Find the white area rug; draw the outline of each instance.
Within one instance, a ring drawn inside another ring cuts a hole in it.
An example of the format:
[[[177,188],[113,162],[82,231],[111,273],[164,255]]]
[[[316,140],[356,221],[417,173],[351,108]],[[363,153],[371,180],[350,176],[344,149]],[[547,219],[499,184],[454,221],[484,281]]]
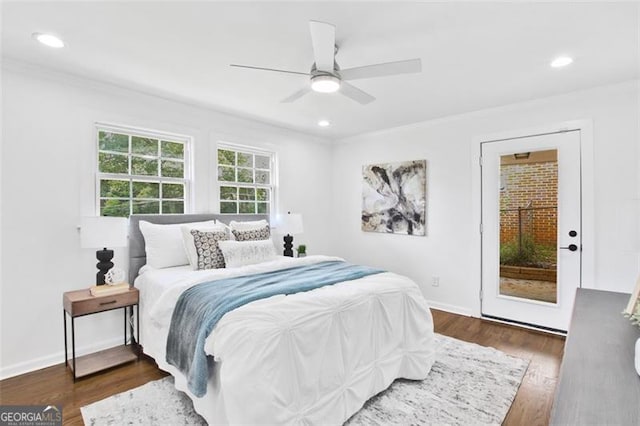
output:
[[[509,409],[530,361],[513,357],[495,349],[481,346],[436,334],[437,353],[435,362],[427,378],[422,381],[396,380],[389,388],[368,401],[362,409],[347,421],[347,425],[423,425],[436,424],[459,425],[501,424]],[[85,425],[202,425],[207,423],[194,411],[188,396],[174,389],[172,377],[167,377],[81,408]]]

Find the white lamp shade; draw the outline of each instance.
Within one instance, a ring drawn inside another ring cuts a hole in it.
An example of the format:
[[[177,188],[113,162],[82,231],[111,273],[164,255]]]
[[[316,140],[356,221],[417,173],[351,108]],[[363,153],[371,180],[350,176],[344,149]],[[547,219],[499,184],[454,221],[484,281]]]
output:
[[[96,248],[119,247],[127,246],[127,235],[128,219],[119,217],[82,217],[80,226],[81,240],[81,248]]]
[[[292,235],[299,234],[303,233],[303,225],[302,216],[299,214],[287,214],[280,217],[279,230],[281,234],[286,235]]]

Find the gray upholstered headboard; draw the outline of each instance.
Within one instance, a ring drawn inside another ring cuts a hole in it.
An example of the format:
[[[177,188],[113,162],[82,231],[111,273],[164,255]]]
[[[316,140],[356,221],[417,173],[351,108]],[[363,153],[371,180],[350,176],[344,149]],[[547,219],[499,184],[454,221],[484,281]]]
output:
[[[215,219],[226,224],[233,220],[238,221],[248,221],[264,219],[268,221],[269,215],[252,215],[246,214],[240,215],[218,214],[178,214],[156,215],[131,215],[129,219],[129,282],[133,285],[134,281],[138,274],[140,268],[146,264],[145,242],[139,228],[139,221],[142,220],[158,224],[168,224],[185,223],[203,221]]]

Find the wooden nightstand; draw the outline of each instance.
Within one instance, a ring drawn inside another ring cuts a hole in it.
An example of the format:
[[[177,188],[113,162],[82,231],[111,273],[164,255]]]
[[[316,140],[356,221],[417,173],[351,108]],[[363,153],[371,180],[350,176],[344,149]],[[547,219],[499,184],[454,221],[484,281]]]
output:
[[[63,306],[65,349],[65,365],[69,366],[73,373],[74,380],[139,358],[139,349],[137,345],[139,338],[139,290],[131,287],[128,291],[112,295],[102,296],[91,296],[89,289],[65,292],[63,296]],[[75,351],[75,318],[102,312],[108,311],[122,308],[124,312],[124,344],[119,346],[76,358]],[[67,315],[71,316],[72,359],[68,360],[67,337]],[[134,305],[136,309],[136,336],[134,340],[134,326],[133,309]],[[127,345],[127,335],[131,336],[131,344]]]

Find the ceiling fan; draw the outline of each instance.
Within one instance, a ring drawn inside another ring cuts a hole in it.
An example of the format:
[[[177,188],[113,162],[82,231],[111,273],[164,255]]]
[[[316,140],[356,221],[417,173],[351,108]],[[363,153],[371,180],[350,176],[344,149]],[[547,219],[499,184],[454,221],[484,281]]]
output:
[[[338,91],[345,96],[362,104],[368,104],[376,98],[346,82],[353,80],[402,74],[421,72],[421,58],[384,63],[351,68],[342,70],[335,61],[335,55],[338,51],[338,47],[335,43],[335,26],[331,24],[317,21],[310,21],[310,31],[314,54],[314,62],[309,73],[261,67],[235,64],[230,65],[235,67],[302,75],[310,76],[310,84],[294,93],[280,102],[286,103],[293,102],[311,91],[323,93],[330,93]]]

